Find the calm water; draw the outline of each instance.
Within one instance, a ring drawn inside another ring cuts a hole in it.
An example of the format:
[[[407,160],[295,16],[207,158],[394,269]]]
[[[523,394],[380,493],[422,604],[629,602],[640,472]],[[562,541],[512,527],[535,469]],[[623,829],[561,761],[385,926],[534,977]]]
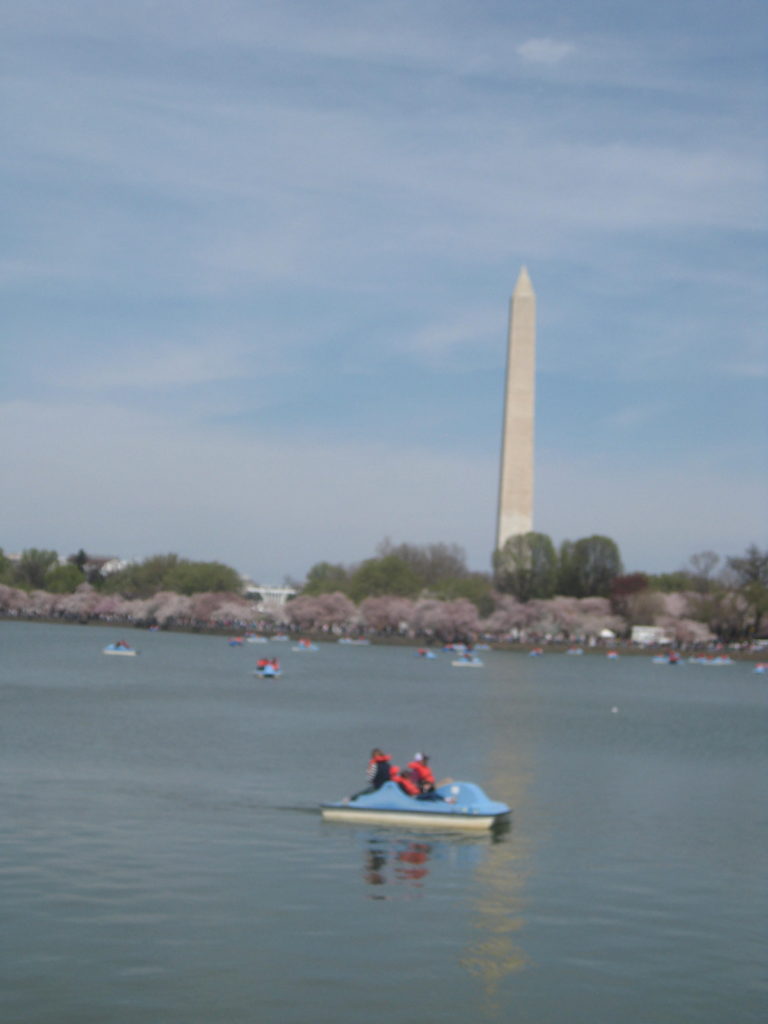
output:
[[[449,655],[422,662],[409,649],[326,645],[317,653],[293,654],[288,644],[231,648],[220,638],[0,622],[1,771],[0,894],[4,922],[0,969],[0,1019],[11,1024],[246,1024],[335,1024],[437,1022],[736,1024],[767,1019],[767,680],[744,663],[725,668],[652,666],[650,659],[486,654],[484,670],[452,670]],[[401,763],[419,749],[431,753],[436,774],[472,780],[514,807],[512,826],[504,835],[473,837],[322,823],[316,806],[360,788],[369,749],[381,744]],[[280,654],[286,672],[275,682],[250,674],[263,651]],[[141,649],[137,658],[104,658],[100,648],[123,635]]]

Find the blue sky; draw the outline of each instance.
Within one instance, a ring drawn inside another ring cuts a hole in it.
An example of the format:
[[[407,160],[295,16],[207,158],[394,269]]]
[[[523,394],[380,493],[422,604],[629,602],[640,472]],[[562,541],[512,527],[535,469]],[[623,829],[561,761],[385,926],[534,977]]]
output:
[[[488,570],[494,533],[508,302],[521,265],[527,265],[539,300],[535,526],[557,541],[603,532],[618,541],[627,570],[671,571],[705,548],[727,556],[768,541],[768,404],[766,212],[766,8],[755,0],[669,0],[664,5],[468,0],[277,2],[30,1],[2,5],[2,102],[0,458],[4,495],[0,544],[8,553],[33,546],[142,558],[160,551],[223,561],[265,583],[301,577],[318,560],[352,563],[372,555],[380,540],[459,543],[473,569]]]

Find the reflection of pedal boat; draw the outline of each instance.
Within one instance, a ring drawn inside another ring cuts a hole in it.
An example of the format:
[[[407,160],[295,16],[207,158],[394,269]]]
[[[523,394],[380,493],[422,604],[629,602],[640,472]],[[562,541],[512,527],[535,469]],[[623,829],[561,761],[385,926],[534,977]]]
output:
[[[456,782],[447,784],[436,790],[445,800],[422,800],[406,795],[395,782],[390,781],[373,793],[360,796],[348,802],[328,803],[321,805],[322,818],[329,821],[345,821],[354,823],[476,830],[487,829],[510,816],[511,810],[506,804],[490,800],[479,786],[468,782]]]
[[[476,668],[483,667],[484,664],[482,660],[478,658],[462,658],[451,661],[452,667],[465,667]]]
[[[131,656],[135,656],[137,653],[135,649],[122,645],[113,643],[108,645],[103,649],[103,653],[108,655]]]

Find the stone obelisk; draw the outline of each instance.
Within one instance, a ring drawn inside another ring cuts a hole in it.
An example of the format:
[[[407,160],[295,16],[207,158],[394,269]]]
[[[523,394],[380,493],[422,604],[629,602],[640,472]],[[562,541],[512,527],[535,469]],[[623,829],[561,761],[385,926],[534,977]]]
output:
[[[510,303],[507,364],[501,460],[496,548],[501,548],[510,536],[527,533],[533,529],[533,477],[536,324],[536,299],[527,269],[522,267]]]

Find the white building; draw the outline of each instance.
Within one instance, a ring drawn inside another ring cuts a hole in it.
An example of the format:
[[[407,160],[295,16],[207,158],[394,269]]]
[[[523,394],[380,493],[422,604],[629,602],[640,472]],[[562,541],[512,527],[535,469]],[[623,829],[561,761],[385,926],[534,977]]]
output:
[[[270,604],[279,606],[283,606],[289,599],[295,596],[298,592],[295,588],[287,586],[279,586],[263,584],[257,584],[250,580],[244,578],[244,596],[258,601],[260,605]]]
[[[651,645],[662,645],[672,643],[672,638],[670,638],[662,627],[652,626],[633,626],[631,630],[631,642],[644,646]]]

